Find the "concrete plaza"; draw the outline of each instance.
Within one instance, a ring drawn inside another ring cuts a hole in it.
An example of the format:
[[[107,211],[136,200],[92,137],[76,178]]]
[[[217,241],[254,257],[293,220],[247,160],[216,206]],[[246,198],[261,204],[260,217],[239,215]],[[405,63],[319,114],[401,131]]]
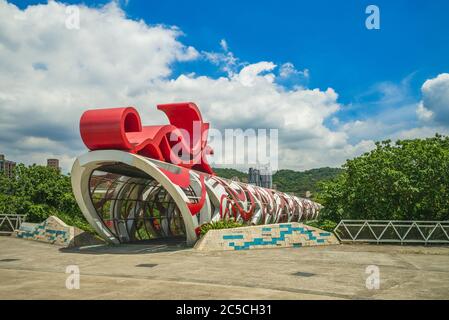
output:
[[[64,249],[54,245],[2,236],[0,240],[0,299],[449,299],[449,247],[398,246],[382,245],[341,245],[314,247],[236,251],[199,252],[194,249],[156,243],[142,245],[102,246],[78,249]],[[74,264],[80,269],[80,289],[66,289],[66,267]],[[366,268],[371,265],[378,266],[380,274],[380,288],[368,290],[366,286]]]

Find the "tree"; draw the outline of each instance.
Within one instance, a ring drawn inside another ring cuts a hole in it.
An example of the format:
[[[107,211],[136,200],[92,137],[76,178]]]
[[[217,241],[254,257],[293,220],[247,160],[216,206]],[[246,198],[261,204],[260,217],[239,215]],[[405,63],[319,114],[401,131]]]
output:
[[[4,175],[0,175],[0,213],[19,214],[26,214],[28,222],[41,222],[51,215],[56,215],[68,224],[77,226],[83,229],[93,231],[80,211],[72,192],[70,177],[62,174],[57,169],[41,166],[33,165],[28,167],[22,164],[15,166],[13,177],[8,177]]]
[[[341,219],[376,219],[399,220],[445,220],[449,218],[449,137],[442,136],[437,134],[434,138],[407,140],[399,140],[394,144],[389,140],[376,143],[376,148],[370,152],[346,162],[342,167],[346,170],[336,178],[330,181],[321,183],[321,191],[317,198],[325,207],[322,211],[322,217],[337,221]]]

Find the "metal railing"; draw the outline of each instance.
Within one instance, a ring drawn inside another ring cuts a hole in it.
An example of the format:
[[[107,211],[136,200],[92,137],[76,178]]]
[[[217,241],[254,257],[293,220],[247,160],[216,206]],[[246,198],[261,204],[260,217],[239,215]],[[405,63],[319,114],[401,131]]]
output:
[[[398,243],[405,244],[409,243],[420,244],[449,244],[449,221],[416,221],[382,220],[341,220],[334,230],[334,233],[341,242],[355,242],[384,243]]]
[[[0,214],[0,235],[6,235],[10,234],[14,232],[14,230],[19,229],[21,225],[25,220],[26,219],[26,215],[22,214]]]

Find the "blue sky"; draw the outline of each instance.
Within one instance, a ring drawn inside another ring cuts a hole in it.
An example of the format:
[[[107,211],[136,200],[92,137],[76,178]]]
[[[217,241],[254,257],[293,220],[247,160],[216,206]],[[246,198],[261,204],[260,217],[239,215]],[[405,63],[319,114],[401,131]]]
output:
[[[444,0],[422,1],[395,0],[391,1],[360,1],[356,0],[342,1],[321,0],[315,1],[270,1],[266,0],[250,1],[210,1],[206,0],[188,1],[143,1],[131,0],[126,4],[123,0],[120,4],[130,18],[143,20],[150,24],[162,24],[178,26],[186,35],[183,42],[206,51],[218,51],[220,39],[226,39],[230,48],[241,60],[250,62],[268,60],[275,62],[291,61],[297,68],[312,70],[308,86],[324,89],[331,87],[338,91],[341,103],[372,101],[377,95],[366,95],[375,84],[386,81],[397,83],[412,74],[412,95],[418,96],[420,87],[423,81],[444,71],[449,72],[449,2]],[[365,8],[371,4],[378,5],[381,13],[381,30],[367,30],[365,26]],[[178,66],[177,72],[195,72],[213,75],[220,73],[209,64],[192,62]],[[90,6],[100,6],[110,1],[63,1],[70,4],[84,3]],[[22,8],[30,4],[43,3],[47,1],[10,1]]]
[[[297,71],[308,70],[308,75],[282,79],[278,76],[276,81],[285,91],[292,90],[298,85],[311,90],[317,87],[321,93],[330,88],[338,95],[335,102],[340,106],[323,116],[321,129],[346,134],[345,141],[354,146],[362,141],[402,137],[425,136],[438,131],[444,133],[449,124],[441,121],[445,104],[445,89],[434,98],[435,85],[428,90],[427,97],[423,96],[423,84],[449,72],[449,1],[440,0],[428,1],[353,1],[266,1],[143,1],[131,0],[116,2],[129,20],[142,20],[149,26],[161,24],[169,28],[176,26],[184,34],[176,38],[182,45],[194,47],[200,55],[210,53],[232,54],[241,64],[238,68],[264,61],[272,62],[279,67],[286,63],[291,63]],[[193,74],[214,79],[229,76],[219,65],[212,63],[210,58],[172,60],[168,63],[170,71],[167,78],[176,79],[181,75]],[[365,26],[365,8],[372,3],[380,8],[380,30],[368,30]],[[64,1],[69,4],[84,4],[93,9],[100,8],[110,1]],[[39,3],[45,4],[47,1],[9,1],[22,10]],[[224,39],[228,48],[226,52],[219,43]],[[418,107],[423,102],[423,108],[420,117]],[[33,65],[46,65],[36,60]]]

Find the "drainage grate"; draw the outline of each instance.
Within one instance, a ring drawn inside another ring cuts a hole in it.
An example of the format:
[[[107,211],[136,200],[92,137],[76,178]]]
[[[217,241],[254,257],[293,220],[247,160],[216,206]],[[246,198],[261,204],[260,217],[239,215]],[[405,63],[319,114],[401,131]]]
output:
[[[135,266],[138,267],[144,267],[151,268],[157,266],[157,264],[139,264]]]
[[[293,275],[303,277],[310,277],[315,275],[314,273],[302,272],[295,272],[297,273],[293,273]]]
[[[8,258],[6,259],[0,259],[0,262],[11,262],[21,260],[19,259]]]

